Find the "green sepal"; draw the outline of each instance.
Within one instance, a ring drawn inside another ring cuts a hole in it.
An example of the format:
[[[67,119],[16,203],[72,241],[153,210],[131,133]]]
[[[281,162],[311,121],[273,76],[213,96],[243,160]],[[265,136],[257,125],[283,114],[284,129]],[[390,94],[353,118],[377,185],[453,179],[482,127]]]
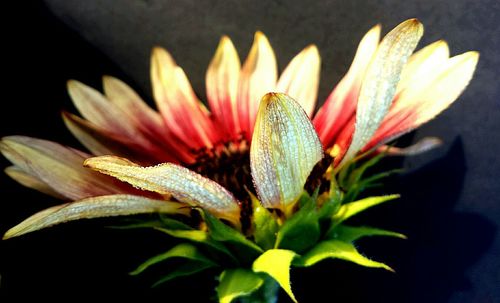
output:
[[[380,204],[400,197],[400,195],[395,194],[393,195],[377,196],[365,198],[363,199],[348,203],[342,205],[339,210],[332,218],[332,226],[334,226],[359,213],[367,209]]]
[[[270,249],[274,247],[276,240],[277,234],[279,227],[275,217],[264,207],[260,203],[255,196],[251,195],[253,208],[253,234],[255,242],[264,250]]]
[[[406,239],[406,236],[400,233],[395,232],[376,228],[364,226],[356,227],[340,224],[334,228],[329,231],[325,236],[326,239],[335,239],[340,240],[346,242],[353,242],[361,238],[369,236],[382,236],[395,237],[399,238]]]
[[[192,261],[179,265],[173,269],[170,270],[169,273],[153,284],[152,287],[156,287],[160,285],[176,278],[187,276],[191,276],[192,275],[214,267],[213,265],[202,262]]]
[[[238,264],[238,260],[224,245],[213,240],[210,236],[206,231],[196,230],[172,230],[161,228],[156,228],[156,230],[160,231],[169,235],[176,238],[187,240],[197,243],[200,243],[205,245],[209,248],[219,253],[221,253],[226,257],[230,257],[225,259],[230,261],[235,264]]]
[[[294,302],[297,302],[293,293],[291,289],[290,278],[290,269],[292,262],[297,255],[294,251],[289,250],[277,249],[272,249],[265,252],[256,259],[253,264],[252,268],[254,272],[260,272],[265,273],[272,277],[281,286]]]
[[[234,245],[239,253],[240,258],[241,257],[252,259],[264,251],[261,248],[253,242],[249,240],[242,234],[238,231],[228,226],[209,213],[204,211],[203,210],[202,215],[207,225],[209,232],[210,236],[216,241],[229,243]]]
[[[149,259],[140,265],[135,270],[130,273],[132,275],[138,275],[151,266],[160,262],[165,261],[172,258],[181,258],[208,264],[209,265],[216,266],[217,264],[208,258],[203,254],[199,251],[197,247],[191,244],[187,243],[181,243],[166,252],[155,256]]]
[[[294,261],[294,265],[298,266],[307,267],[311,266],[325,259],[330,258],[340,259],[352,262],[362,266],[376,268],[383,268],[390,271],[394,271],[388,266],[380,262],[373,261],[365,257],[358,252],[352,243],[349,243],[338,240],[327,240],[321,242],[304,255]]]
[[[275,248],[288,249],[300,253],[306,250],[315,244],[318,240],[320,236],[320,229],[318,213],[316,209],[316,200],[313,199],[306,194],[304,194],[301,199],[302,208],[292,216],[283,224],[278,232],[276,241]]]
[[[228,303],[232,302],[236,298],[249,295],[261,287],[264,281],[262,276],[250,270],[241,268],[237,268],[235,269],[228,269],[223,271],[219,278],[219,284],[216,289],[219,300],[220,303]]]

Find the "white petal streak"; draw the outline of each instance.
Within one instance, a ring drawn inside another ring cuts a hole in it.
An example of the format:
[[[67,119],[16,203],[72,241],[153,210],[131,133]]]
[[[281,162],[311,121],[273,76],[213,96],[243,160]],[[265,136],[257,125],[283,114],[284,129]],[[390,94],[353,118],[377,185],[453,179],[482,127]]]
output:
[[[28,233],[62,223],[83,219],[88,219],[105,217],[129,215],[149,213],[168,213],[172,214],[179,213],[187,214],[188,211],[183,204],[175,202],[156,200],[138,196],[130,195],[110,195],[90,198],[55,206],[44,210],[35,214],[9,230],[5,234],[3,238],[6,239],[19,236]]]
[[[359,150],[367,144],[381,123],[388,111],[392,103],[400,77],[401,72],[408,59],[415,48],[423,33],[423,26],[417,19],[411,19],[402,23],[386,35],[380,44],[374,57],[367,70],[361,88],[357,108],[355,129],[351,143],[348,150],[339,167],[354,157]]]
[[[259,198],[265,207],[285,209],[286,206],[293,205],[302,193],[305,182],[314,166],[323,156],[322,146],[313,126],[304,111],[297,102],[285,94],[269,93],[262,99],[255,125],[250,154],[252,175]]]
[[[179,201],[193,205],[199,206],[211,212],[215,215],[237,224],[239,219],[239,207],[235,198],[225,189],[215,182],[181,166],[170,163],[161,164],[156,166],[146,167],[142,167],[126,159],[112,156],[103,156],[91,158],[86,160],[84,165],[102,173],[107,174],[141,189],[159,193],[165,195],[171,195]]]

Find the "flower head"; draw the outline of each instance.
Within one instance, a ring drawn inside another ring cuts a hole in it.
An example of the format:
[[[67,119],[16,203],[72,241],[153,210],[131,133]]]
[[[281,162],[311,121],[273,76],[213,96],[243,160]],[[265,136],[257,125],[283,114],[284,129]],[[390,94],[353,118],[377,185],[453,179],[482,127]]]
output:
[[[185,73],[162,47],[153,49],[151,61],[151,78],[154,98],[159,112],[148,107],[134,91],[120,80],[107,76],[103,78],[104,94],[77,81],[68,81],[69,94],[83,118],[64,111],[63,117],[68,128],[93,155],[44,140],[18,136],[2,138],[0,150],[14,165],[6,170],[10,176],[24,185],[72,202],[50,208],[32,216],[7,232],[3,238],[9,238],[59,223],[78,219],[144,213],[159,213],[189,215],[192,207],[206,212],[203,217],[216,240],[226,241],[229,233],[210,216],[221,219],[256,242],[251,242],[240,235],[233,239],[258,252],[269,249],[254,262],[254,272],[265,272],[278,281],[292,297],[291,290],[275,271],[266,267],[268,260],[287,260],[289,266],[298,253],[304,253],[299,263],[306,267],[325,257],[324,251],[350,251],[341,256],[364,266],[387,267],[363,258],[351,246],[353,231],[340,223],[363,209],[395,197],[373,198],[352,202],[359,192],[349,191],[352,182],[360,182],[363,170],[359,171],[343,185],[346,170],[360,154],[375,149],[430,120],[450,105],[460,94],[472,77],[478,58],[477,52],[469,52],[450,58],[447,44],[441,40],[429,45],[412,55],[423,33],[423,26],[414,18],[397,26],[380,41],[380,26],[375,26],[362,39],[350,69],[315,114],[319,80],[320,56],[316,46],[308,46],[293,59],[278,78],[276,58],[267,38],[258,31],[245,63],[241,64],[236,50],[228,36],[222,38],[206,74],[208,109],[196,96]],[[319,230],[319,221],[329,217],[330,229],[298,245],[288,233],[312,217],[304,213],[314,214],[312,236]],[[394,149],[393,153],[413,154],[438,144],[434,138],[406,149]],[[268,233],[263,236],[259,228],[262,216],[273,222],[277,220],[276,226],[264,225]],[[321,235],[331,235],[331,240],[315,245]],[[338,242],[338,233],[351,236],[350,241]],[[214,236],[217,229],[224,229],[224,237]],[[380,233],[356,230],[355,234]]]

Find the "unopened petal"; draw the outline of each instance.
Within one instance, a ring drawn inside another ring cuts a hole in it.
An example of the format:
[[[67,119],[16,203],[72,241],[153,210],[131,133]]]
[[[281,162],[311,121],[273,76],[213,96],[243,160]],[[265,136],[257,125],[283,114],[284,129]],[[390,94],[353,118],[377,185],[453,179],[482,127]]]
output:
[[[206,88],[208,101],[213,114],[219,126],[225,131],[226,135],[237,137],[240,131],[239,126],[236,101],[240,70],[241,68],[239,57],[235,48],[231,41],[227,36],[223,36],[220,41],[219,45],[206,73]]]
[[[314,45],[310,45],[293,58],[280,77],[275,91],[287,94],[298,102],[305,110],[309,117],[311,117],[316,105],[320,75],[320,69],[321,59],[317,47]]]
[[[379,126],[386,115],[392,103],[400,77],[401,72],[409,57],[415,48],[423,33],[423,26],[417,19],[411,19],[402,23],[386,35],[380,44],[375,55],[366,72],[360,91],[356,113],[356,117],[355,128],[351,143],[340,165],[347,162],[355,156],[357,152],[367,144]]]
[[[160,200],[155,200],[143,197],[131,195],[109,195],[89,198],[78,201],[55,206],[44,210],[35,214],[9,230],[4,234],[3,239],[15,237],[58,224],[76,220],[140,214],[150,213],[187,214],[187,210],[184,205],[180,203]]]
[[[183,167],[171,163],[167,163],[149,167],[142,167],[126,159],[112,156],[102,156],[85,160],[85,166],[89,167],[104,174],[107,174],[141,189],[159,193],[165,195],[171,195],[181,202],[199,206],[209,211],[218,217],[226,219],[237,225],[239,224],[239,207],[237,202],[231,193],[215,182]]]
[[[248,140],[251,139],[254,123],[261,98],[267,93],[275,90],[277,78],[277,62],[272,48],[264,34],[256,31],[253,44],[246,60],[242,68],[238,88],[238,111],[241,131],[245,133]]]
[[[250,155],[252,177],[260,200],[264,207],[285,209],[295,203],[303,191],[304,184],[312,169],[323,156],[322,146],[313,126],[304,111],[297,102],[285,94],[275,93],[270,93],[263,96],[255,124]]]

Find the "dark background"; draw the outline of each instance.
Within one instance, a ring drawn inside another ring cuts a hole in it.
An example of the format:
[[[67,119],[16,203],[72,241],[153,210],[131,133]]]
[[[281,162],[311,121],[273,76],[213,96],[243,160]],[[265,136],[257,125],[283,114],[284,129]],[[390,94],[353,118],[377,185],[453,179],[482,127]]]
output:
[[[500,93],[497,86],[499,63],[499,1],[441,1],[295,1],[76,1],[46,1],[26,1],[2,5],[2,86],[0,124],[0,135],[22,134],[49,139],[80,147],[65,129],[60,117],[61,108],[75,112],[65,91],[65,80],[73,78],[99,88],[101,75],[110,74],[126,81],[146,98],[150,96],[148,77],[149,53],[153,45],[167,47],[190,78],[197,93],[203,98],[205,70],[221,35],[229,34],[243,59],[247,55],[255,29],[264,31],[275,50],[281,68],[308,43],[317,43],[323,60],[320,99],[324,99],[349,66],[360,38],[373,25],[380,22],[386,31],[407,18],[417,17],[425,24],[426,32],[420,46],[442,38],[449,42],[452,54],[479,49],[481,57],[475,77],[457,104],[404,140],[410,142],[424,136],[436,135],[444,139],[444,146],[425,155],[404,159],[405,174],[390,181],[386,192],[400,192],[404,196],[399,202],[383,206],[358,219],[359,222],[398,230],[408,235],[409,240],[379,239],[359,242],[360,249],[369,256],[387,263],[397,270],[395,274],[357,267],[340,261],[327,261],[310,269],[292,271],[292,283],[300,302],[500,302],[500,237],[498,231],[500,219]],[[146,258],[167,248],[171,241],[148,231],[125,232],[103,228],[108,221],[96,221],[68,224],[0,243],[0,302],[18,302],[33,296],[41,300],[70,301],[74,298],[123,300],[142,298],[142,302],[165,301],[204,302],[216,283],[209,275],[178,282],[156,290],[148,288],[155,276],[131,277],[126,273]],[[2,174],[0,180],[0,233],[37,211],[58,203],[51,198],[22,187]],[[9,164],[2,158],[1,168]]]

